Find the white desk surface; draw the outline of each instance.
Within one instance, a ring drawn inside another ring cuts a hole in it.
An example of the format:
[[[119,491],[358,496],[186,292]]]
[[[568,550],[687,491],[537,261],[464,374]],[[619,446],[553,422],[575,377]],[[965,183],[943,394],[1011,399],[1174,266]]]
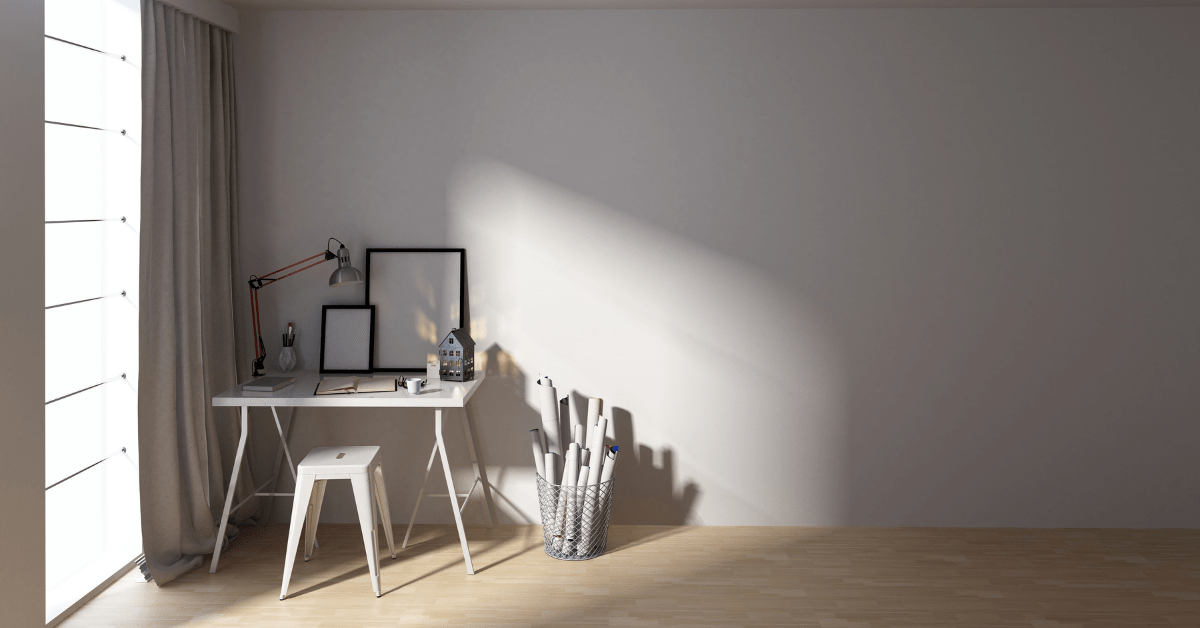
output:
[[[213,397],[212,406],[281,407],[379,407],[402,408],[441,408],[464,407],[484,378],[484,372],[477,372],[471,382],[455,382],[430,380],[426,388],[418,395],[410,395],[405,388],[399,386],[397,392],[340,394],[318,396],[313,394],[321,379],[346,376],[329,374],[322,377],[316,370],[303,370],[290,373],[269,373],[269,375],[288,375],[296,377],[296,383],[274,392],[258,392],[242,391],[240,385]],[[373,377],[410,377],[423,376],[418,374],[377,373]]]

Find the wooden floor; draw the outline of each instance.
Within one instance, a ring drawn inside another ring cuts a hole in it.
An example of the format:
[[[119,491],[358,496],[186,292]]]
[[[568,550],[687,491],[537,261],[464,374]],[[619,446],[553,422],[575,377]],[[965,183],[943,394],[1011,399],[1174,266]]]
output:
[[[275,626],[336,627],[423,625],[515,626],[818,626],[829,628],[900,626],[1035,626],[1200,626],[1200,530],[1081,530],[679,527],[613,527],[606,555],[586,562],[561,562],[544,555],[539,526],[514,526],[467,529],[478,575],[466,576],[457,537],[451,526],[421,526],[414,532],[415,543],[392,560],[383,552],[383,598],[374,598],[356,525],[322,525],[312,562],[297,562],[288,600],[278,600],[286,529],[278,525],[246,529],[223,557],[217,575],[200,568],[161,588],[125,577],[64,622],[63,627]]]

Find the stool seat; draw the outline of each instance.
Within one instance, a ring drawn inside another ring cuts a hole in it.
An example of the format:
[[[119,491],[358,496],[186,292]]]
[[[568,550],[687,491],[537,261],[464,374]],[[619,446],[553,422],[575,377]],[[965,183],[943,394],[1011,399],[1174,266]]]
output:
[[[298,464],[298,473],[302,474],[309,473],[336,474],[341,473],[365,473],[378,456],[381,449],[377,446],[349,446],[345,447],[316,447]]]
[[[302,528],[304,532],[304,561],[311,557],[327,483],[331,480],[349,480],[351,484],[366,552],[372,587],[377,598],[382,595],[382,588],[379,567],[376,511],[382,520],[391,557],[396,558],[391,520],[378,446],[347,446],[343,447],[318,447],[310,451],[297,467],[297,482],[288,537],[280,600],[286,599]]]

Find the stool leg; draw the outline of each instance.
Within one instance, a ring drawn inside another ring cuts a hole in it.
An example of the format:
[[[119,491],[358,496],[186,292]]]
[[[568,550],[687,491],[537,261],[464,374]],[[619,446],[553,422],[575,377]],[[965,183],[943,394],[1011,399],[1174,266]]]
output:
[[[375,506],[371,490],[369,474],[365,473],[356,473],[351,475],[351,480],[368,562],[369,570],[372,580],[372,586],[377,597],[381,597],[381,580],[379,572],[378,543],[375,527]]]
[[[305,546],[304,559],[306,562],[310,560],[316,537],[316,530],[318,526],[321,509],[326,486],[328,480],[319,480],[314,483],[314,487],[309,502],[306,520],[305,533]]]
[[[288,539],[280,599],[285,599],[290,581],[302,528],[313,488],[315,476],[302,474],[298,478],[295,493]]]
[[[382,465],[376,465],[373,475],[376,497],[385,534],[392,560],[396,558],[395,551],[392,524],[387,496],[386,487],[383,475]]]

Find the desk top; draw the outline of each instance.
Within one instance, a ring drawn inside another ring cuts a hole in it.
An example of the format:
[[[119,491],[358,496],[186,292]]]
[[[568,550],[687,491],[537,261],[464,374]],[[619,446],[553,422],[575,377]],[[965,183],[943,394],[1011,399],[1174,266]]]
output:
[[[484,379],[484,373],[476,371],[474,380],[466,382],[453,382],[437,380],[430,380],[425,390],[414,396],[401,387],[395,392],[341,394],[316,396],[313,392],[322,378],[316,370],[303,370],[285,374],[273,373],[269,375],[288,375],[296,377],[296,383],[274,392],[258,392],[242,391],[240,385],[213,397],[212,406],[287,407],[375,407],[440,408],[463,407]],[[399,377],[415,377],[421,374],[404,374]],[[393,375],[386,373],[374,375],[378,377]],[[346,377],[343,375],[327,375],[326,377]]]

